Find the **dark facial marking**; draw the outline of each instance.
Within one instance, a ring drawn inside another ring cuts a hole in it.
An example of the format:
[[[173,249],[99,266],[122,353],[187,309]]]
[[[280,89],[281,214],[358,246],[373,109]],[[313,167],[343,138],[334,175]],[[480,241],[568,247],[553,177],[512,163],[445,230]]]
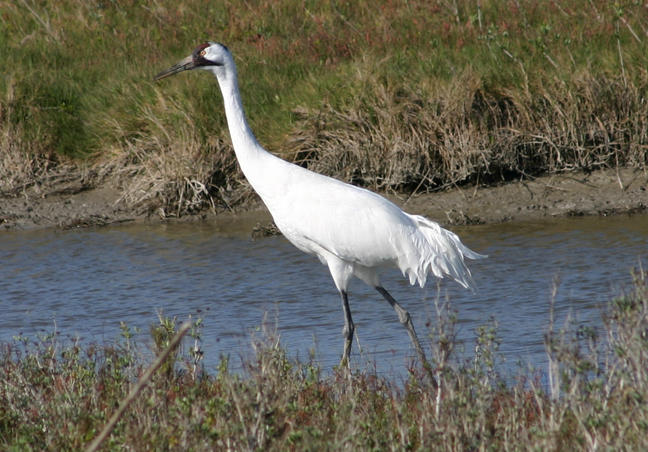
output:
[[[202,43],[193,51],[192,55],[195,66],[208,66],[213,65],[218,66],[222,65],[222,64],[208,60],[202,55],[204,55],[203,51],[211,45],[210,43]]]

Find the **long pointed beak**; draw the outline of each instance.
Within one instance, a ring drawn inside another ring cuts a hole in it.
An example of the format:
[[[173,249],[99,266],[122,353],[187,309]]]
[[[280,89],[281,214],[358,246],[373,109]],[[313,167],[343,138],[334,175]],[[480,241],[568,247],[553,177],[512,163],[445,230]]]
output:
[[[190,70],[196,67],[192,54],[168,69],[161,72],[157,74],[154,78],[155,81],[158,81],[162,79],[176,74],[186,70]]]

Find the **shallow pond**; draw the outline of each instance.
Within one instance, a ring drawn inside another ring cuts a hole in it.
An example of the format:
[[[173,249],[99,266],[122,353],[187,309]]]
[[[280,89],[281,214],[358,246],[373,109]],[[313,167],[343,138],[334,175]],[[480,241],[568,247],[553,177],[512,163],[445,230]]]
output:
[[[203,317],[202,343],[207,370],[213,370],[222,355],[229,355],[233,368],[240,364],[240,358],[250,355],[251,335],[257,334],[265,315],[271,325],[277,324],[282,341],[291,355],[307,361],[311,352],[326,370],[338,362],[342,349],[343,316],[340,301],[328,271],[316,258],[301,253],[280,236],[250,240],[248,228],[224,234],[218,225],[200,224],[145,225],[141,224],[96,229],[20,231],[0,232],[0,341],[10,341],[18,333],[29,337],[57,330],[67,337],[80,337],[83,342],[111,342],[120,336],[120,322],[141,330],[141,337],[147,342],[149,325],[157,320],[157,310],[182,321],[190,315]],[[579,323],[600,326],[600,307],[631,283],[631,269],[637,267],[648,251],[648,216],[630,216],[571,218],[531,223],[518,223],[452,228],[472,250],[489,255],[488,259],[469,262],[478,290],[474,294],[445,279],[439,289],[433,280],[423,289],[409,286],[397,270],[386,275],[382,283],[411,313],[420,337],[425,338],[434,322],[434,301],[437,296],[449,300],[458,317],[457,332],[466,356],[474,349],[475,331],[492,317],[497,321],[504,369],[511,370],[519,363],[544,369],[546,359],[543,344],[554,280],[560,280],[554,306],[559,324],[569,312]],[[357,366],[374,363],[381,374],[403,376],[406,365],[415,356],[408,337],[391,307],[374,291],[356,280],[350,289],[350,302],[361,352],[354,342],[353,359]]]

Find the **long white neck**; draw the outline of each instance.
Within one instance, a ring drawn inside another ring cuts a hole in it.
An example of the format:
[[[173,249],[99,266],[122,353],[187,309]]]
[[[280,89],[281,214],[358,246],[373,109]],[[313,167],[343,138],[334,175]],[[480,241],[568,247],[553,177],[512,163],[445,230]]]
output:
[[[276,159],[259,144],[248,124],[245,114],[239,90],[235,65],[232,60],[230,63],[213,71],[217,78],[223,96],[225,113],[232,142],[239,164],[245,176],[258,193],[264,178],[264,162]]]

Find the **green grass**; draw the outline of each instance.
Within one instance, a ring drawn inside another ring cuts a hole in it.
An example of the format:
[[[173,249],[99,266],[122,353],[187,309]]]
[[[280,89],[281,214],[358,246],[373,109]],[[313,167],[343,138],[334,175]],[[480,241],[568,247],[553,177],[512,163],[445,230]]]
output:
[[[0,86],[0,123],[3,151],[33,156],[37,162],[102,165],[102,173],[122,183],[125,202],[180,213],[214,203],[225,205],[250,195],[233,163],[217,83],[205,74],[186,74],[160,84],[153,83],[152,76],[189,53],[201,40],[212,39],[228,44],[237,59],[244,101],[253,129],[268,149],[322,172],[377,189],[436,188],[452,184],[490,182],[557,171],[587,170],[618,165],[646,168],[646,116],[648,12],[641,2],[590,0],[542,3],[528,0],[504,2],[487,0],[350,2],[282,0],[226,3],[202,0],[169,1],[81,0],[43,1],[21,0],[0,2],[0,54],[5,68]],[[38,165],[23,167],[25,173],[11,179],[19,184],[40,174]],[[184,192],[191,192],[196,201],[185,204]],[[11,166],[2,169],[1,177],[11,174]],[[205,190],[195,190],[196,180]]]
[[[432,363],[438,390],[420,368],[412,368],[407,381],[401,383],[376,374],[369,368],[352,371],[321,369],[316,362],[292,360],[272,331],[253,341],[255,354],[243,362],[243,371],[233,373],[224,357],[216,369],[203,369],[199,322],[195,323],[184,349],[170,355],[120,417],[102,450],[431,450],[645,450],[648,442],[648,288],[645,272],[637,272],[634,286],[603,308],[603,331],[578,327],[567,318],[560,326],[551,316],[544,338],[549,367],[532,371],[522,367],[515,375],[501,375],[496,364],[500,359],[497,324],[493,319],[476,330],[473,357],[459,356],[454,339],[457,318],[447,303],[436,303],[437,318],[430,331]],[[22,336],[0,346],[0,449],[5,450],[82,450],[96,437],[147,367],[151,355],[141,344],[144,339],[123,324],[121,336],[112,345],[91,345],[61,339],[57,334],[28,338]],[[175,331],[175,319],[160,317],[160,324],[152,325],[153,353],[158,354],[167,347]]]

